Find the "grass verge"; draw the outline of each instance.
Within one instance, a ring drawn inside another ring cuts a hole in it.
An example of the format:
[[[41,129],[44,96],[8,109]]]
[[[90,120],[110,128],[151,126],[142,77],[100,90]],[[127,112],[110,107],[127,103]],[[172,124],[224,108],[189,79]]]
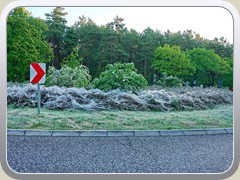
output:
[[[7,125],[8,129],[30,129],[53,130],[154,130],[177,129],[187,129],[210,128],[230,128],[233,124],[233,105],[223,105],[212,109],[193,111],[167,112],[126,111],[85,111],[81,110],[65,111],[48,110],[43,108],[40,115],[37,114],[37,109],[25,107],[23,108],[17,108],[12,106],[8,106],[7,117]]]

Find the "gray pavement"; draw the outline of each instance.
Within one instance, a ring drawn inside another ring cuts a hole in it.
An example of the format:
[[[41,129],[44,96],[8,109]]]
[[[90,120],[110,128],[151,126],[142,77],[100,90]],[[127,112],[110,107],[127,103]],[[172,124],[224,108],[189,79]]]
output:
[[[7,156],[10,167],[17,172],[26,173],[220,173],[225,171],[231,166],[233,153],[233,138],[232,134],[217,134],[169,136],[159,136],[156,132],[147,137],[134,135],[135,137],[131,136],[123,137],[102,137],[101,134],[97,137],[81,136],[28,136],[8,135],[7,142]]]

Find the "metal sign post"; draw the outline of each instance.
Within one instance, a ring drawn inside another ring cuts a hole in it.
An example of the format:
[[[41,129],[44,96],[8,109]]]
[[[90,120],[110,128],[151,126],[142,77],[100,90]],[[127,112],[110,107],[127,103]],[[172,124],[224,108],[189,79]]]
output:
[[[41,101],[40,84],[41,84],[45,83],[46,69],[46,64],[44,63],[31,63],[30,66],[30,82],[33,84],[37,84],[37,89],[38,93],[37,91],[38,107],[38,116],[40,113]]]
[[[40,113],[40,105],[41,99],[40,88],[40,84],[38,82],[38,116]]]

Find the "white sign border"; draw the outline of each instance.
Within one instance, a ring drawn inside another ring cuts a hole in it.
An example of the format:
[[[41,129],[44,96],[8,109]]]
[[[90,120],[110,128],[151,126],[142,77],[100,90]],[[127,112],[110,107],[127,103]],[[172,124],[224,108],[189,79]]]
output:
[[[39,65],[45,73],[43,77],[42,77],[38,83],[40,84],[44,84],[46,80],[46,64],[44,63],[36,63],[39,64]],[[30,67],[30,84],[34,78],[37,74],[37,73],[34,68],[33,68],[31,64],[32,64],[31,62]]]

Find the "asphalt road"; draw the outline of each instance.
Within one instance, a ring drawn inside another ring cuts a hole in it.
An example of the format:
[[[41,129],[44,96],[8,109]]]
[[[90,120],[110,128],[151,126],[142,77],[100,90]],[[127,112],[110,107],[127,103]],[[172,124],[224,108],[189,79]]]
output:
[[[233,141],[232,134],[223,134],[221,135],[178,136],[154,137],[38,137],[8,136],[8,141],[7,148],[8,152],[7,156],[10,167],[15,171],[23,173],[220,173],[225,171],[231,166],[233,153],[232,149]]]

